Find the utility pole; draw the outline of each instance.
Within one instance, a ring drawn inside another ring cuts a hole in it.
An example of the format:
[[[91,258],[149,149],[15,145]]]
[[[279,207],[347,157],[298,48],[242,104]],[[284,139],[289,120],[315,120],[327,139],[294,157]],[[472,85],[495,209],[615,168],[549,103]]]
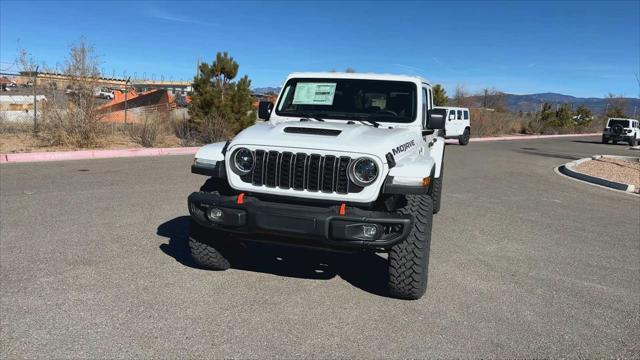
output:
[[[127,124],[127,109],[128,89],[128,85],[130,81],[130,77],[126,80],[125,85],[125,91],[124,89],[125,94],[124,111],[124,123]]]
[[[36,67],[33,78],[33,94],[34,104],[33,108],[34,112],[34,134],[36,134],[38,130],[37,127],[37,97],[36,93],[37,81],[37,77],[39,66],[36,66]]]

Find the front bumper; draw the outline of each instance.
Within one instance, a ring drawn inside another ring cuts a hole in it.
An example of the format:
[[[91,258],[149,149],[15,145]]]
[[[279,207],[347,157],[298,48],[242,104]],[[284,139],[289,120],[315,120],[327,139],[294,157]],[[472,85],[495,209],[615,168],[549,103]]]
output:
[[[212,193],[197,192],[191,194],[188,199],[189,210],[192,217],[200,226],[241,234],[249,235],[256,234],[248,240],[274,242],[332,249],[386,249],[406,239],[412,227],[413,217],[409,215],[364,210],[353,207],[345,207],[344,215],[341,215],[340,206],[314,206],[263,201],[255,197],[245,196],[239,201],[238,196],[225,196]],[[365,226],[368,230],[368,237],[363,234]],[[371,236],[372,228],[375,228],[375,235]]]

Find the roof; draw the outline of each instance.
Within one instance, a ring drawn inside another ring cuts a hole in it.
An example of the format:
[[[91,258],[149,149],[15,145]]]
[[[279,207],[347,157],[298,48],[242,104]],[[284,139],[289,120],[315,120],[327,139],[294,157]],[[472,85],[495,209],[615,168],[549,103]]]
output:
[[[32,104],[34,99],[33,96],[29,95],[0,95],[0,103],[21,104]],[[47,100],[45,96],[43,95],[36,95],[36,100],[38,101]]]
[[[430,82],[418,76],[414,76],[390,74],[368,73],[357,73],[335,72],[296,72],[289,74],[288,78],[297,77],[320,78],[330,78],[353,79],[366,79],[381,80],[404,81],[418,82],[425,83],[430,85]]]
[[[0,77],[0,84],[10,84],[15,82],[11,80],[6,77]]]

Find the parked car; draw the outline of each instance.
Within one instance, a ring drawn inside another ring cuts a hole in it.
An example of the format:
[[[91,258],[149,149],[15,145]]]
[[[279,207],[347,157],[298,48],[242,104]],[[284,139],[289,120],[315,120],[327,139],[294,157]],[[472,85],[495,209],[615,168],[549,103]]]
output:
[[[635,119],[621,118],[609,118],[603,131],[602,142],[604,145],[610,141],[614,144],[616,144],[620,141],[628,142],[630,146],[636,146],[640,139],[640,121]]]
[[[265,101],[259,103],[259,118],[266,121],[247,128],[230,141],[206,145],[196,153],[191,172],[211,177],[199,190],[188,197],[191,224],[189,242],[192,257],[202,266],[220,270],[229,269],[234,259],[229,255],[239,238],[248,241],[260,241],[333,250],[359,252],[388,252],[388,287],[391,295],[406,299],[419,299],[426,291],[433,215],[440,210],[443,181],[444,129],[446,110],[433,108],[431,83],[416,77],[350,73],[298,73],[288,76],[276,104]],[[237,235],[231,240],[227,237],[229,233]]]
[[[445,128],[445,138],[452,139],[450,138],[457,139],[460,145],[467,145],[470,139],[470,113],[468,108],[456,107],[435,107],[439,109],[445,109],[447,112],[447,118]]]

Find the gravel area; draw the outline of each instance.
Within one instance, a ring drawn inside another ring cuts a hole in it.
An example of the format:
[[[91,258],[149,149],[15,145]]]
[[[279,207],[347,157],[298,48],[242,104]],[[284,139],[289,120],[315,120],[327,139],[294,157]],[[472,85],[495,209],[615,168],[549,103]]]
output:
[[[599,158],[601,159],[592,160],[583,162],[575,167],[576,170],[582,173],[621,183],[635,185],[635,191],[640,193],[640,161],[636,161],[606,158]]]

